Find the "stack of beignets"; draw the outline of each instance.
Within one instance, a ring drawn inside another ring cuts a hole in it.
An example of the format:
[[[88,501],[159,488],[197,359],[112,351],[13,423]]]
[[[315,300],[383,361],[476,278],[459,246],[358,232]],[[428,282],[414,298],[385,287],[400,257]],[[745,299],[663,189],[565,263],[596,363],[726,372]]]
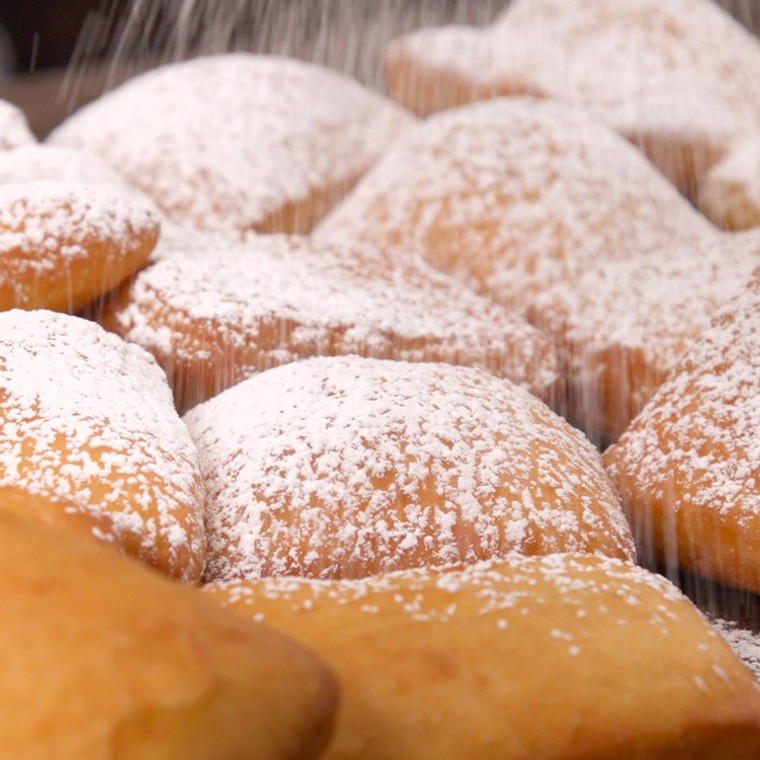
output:
[[[448,108],[423,122],[343,75],[297,60],[239,53],[175,63],[135,78],[73,115],[40,147],[14,109],[0,102],[0,562],[7,588],[0,596],[0,653],[10,670],[0,686],[0,751],[16,757],[312,758],[494,760],[739,760],[760,756],[760,683],[670,582],[634,565],[637,540],[647,564],[681,568],[760,593],[760,324],[760,269],[760,231],[732,234],[717,230],[637,148],[687,192],[736,138],[760,127],[760,45],[704,0],[517,0],[491,28],[423,31],[397,41],[388,54],[391,93],[422,113]],[[264,620],[317,653],[205,604],[204,593],[256,621]],[[705,183],[701,202],[735,228],[738,213]],[[329,745],[337,691],[332,666],[346,695]],[[604,457],[590,440],[609,442],[624,433]]]
[[[318,756],[329,734],[336,705],[336,685],[332,674],[316,657],[282,635],[244,621],[207,602],[196,589],[184,588],[108,550],[0,515],[0,573],[4,581],[0,593],[0,657],[5,664],[0,686],[2,755],[11,758],[123,758],[129,760],[156,758],[310,760]]]
[[[440,361],[481,367],[523,385],[548,402],[557,401],[558,365],[553,346],[545,336],[516,315],[479,296],[406,253],[375,249],[371,246],[313,242],[306,238],[273,235],[253,237],[244,244],[234,245],[224,238],[204,236],[190,242],[187,234],[172,232],[159,248],[159,261],[144,269],[107,300],[98,317],[102,325],[151,351],[168,374],[179,410],[188,409],[254,373],[309,356],[351,354],[414,361]]]
[[[200,579],[205,557],[205,537],[202,511],[204,495],[196,449],[175,410],[164,375],[149,354],[83,319],[41,310],[29,311],[12,310],[0,314],[0,492],[11,489],[13,511],[20,515],[24,491],[30,495],[28,518],[55,524],[116,542],[123,550],[177,578],[195,582]]]
[[[325,68],[285,58],[240,53],[199,58],[162,67],[136,77],[73,114],[47,138],[54,144],[93,150],[149,196],[174,221],[204,229],[218,229],[305,232],[343,195],[412,119],[400,108],[350,79]]]
[[[742,285],[756,264],[760,240],[721,235],[627,142],[584,112],[560,103],[524,98],[508,98],[472,105],[438,114],[408,131],[314,231],[321,240],[364,240],[378,247],[401,245],[426,257],[433,264],[459,276],[506,306],[526,311],[527,318],[556,340],[569,390],[566,414],[595,440],[615,438],[622,432],[684,350],[706,325],[711,314]]]
[[[514,550],[533,555],[569,550],[632,559],[631,534],[601,465],[599,454],[579,432],[525,390],[481,370],[434,363],[411,363],[354,357],[327,357],[292,363],[254,376],[191,410],[184,419],[197,446],[208,495],[206,518],[208,553],[206,581],[274,575],[303,575],[319,578],[355,578],[397,569],[488,559]]]
[[[621,495],[645,560],[659,562],[669,567],[677,567],[760,593],[760,450],[757,445],[760,422],[760,282],[756,274],[748,288],[715,316],[710,328],[688,352],[620,440],[605,453],[605,463]]]
[[[343,700],[334,737],[325,756],[331,760],[433,760],[505,760],[591,758],[595,760],[745,760],[760,754],[760,690],[753,676],[695,609],[669,582],[630,564],[589,556],[510,557],[503,561],[460,569],[404,571],[357,581],[319,581],[289,578],[255,580],[209,586],[207,592],[249,620],[260,620],[308,644],[336,670],[342,689]]]
[[[420,30],[396,41],[388,51],[386,65],[391,95],[412,111],[423,114],[472,101],[504,95],[530,94],[563,100],[584,107],[642,148],[656,165],[688,194],[693,193],[702,173],[726,152],[732,141],[760,128],[760,96],[756,84],[760,77],[760,43],[712,0],[529,0],[517,0],[488,28],[450,27]]]

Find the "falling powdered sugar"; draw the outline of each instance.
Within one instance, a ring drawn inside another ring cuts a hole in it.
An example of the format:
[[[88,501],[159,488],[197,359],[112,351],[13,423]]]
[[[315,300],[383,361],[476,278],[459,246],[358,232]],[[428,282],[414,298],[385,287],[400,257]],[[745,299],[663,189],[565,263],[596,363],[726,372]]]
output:
[[[209,548],[207,581],[274,575],[306,575],[325,578],[356,577],[400,568],[484,559],[513,550],[537,554],[572,551],[632,558],[631,534],[601,468],[599,456],[587,440],[528,392],[479,370],[432,363],[417,364],[350,357],[307,359],[259,374],[190,411],[184,418],[197,445],[208,490],[207,523]]]
[[[48,139],[55,144],[91,149],[152,198],[172,220],[204,229],[289,229],[279,216],[317,213],[320,197],[322,205],[348,189],[411,120],[401,109],[345,76],[318,66],[284,58],[239,53],[198,58],[165,66],[141,75],[82,109],[57,128]],[[309,227],[303,221],[295,220],[295,228]]]

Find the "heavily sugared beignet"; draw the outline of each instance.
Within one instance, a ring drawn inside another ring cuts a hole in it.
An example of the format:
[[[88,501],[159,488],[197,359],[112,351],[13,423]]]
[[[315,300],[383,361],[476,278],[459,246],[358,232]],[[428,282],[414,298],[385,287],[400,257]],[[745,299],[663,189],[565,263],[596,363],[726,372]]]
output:
[[[334,736],[325,756],[328,760],[433,760],[509,760],[581,758],[599,760],[714,760],[743,760],[760,754],[760,689],[753,676],[684,596],[664,579],[631,564],[595,557],[511,557],[502,562],[484,563],[462,569],[405,571],[353,582],[274,578],[208,586],[205,592],[249,620],[260,620],[308,645],[333,667],[341,684],[342,704]]]
[[[698,244],[716,232],[638,151],[612,130],[592,120],[587,113],[559,103],[528,98],[510,98],[476,104],[438,114],[409,130],[314,232],[321,237],[366,240],[381,247],[393,244],[421,252],[435,266],[459,275],[510,308],[524,307],[534,295],[556,282],[568,280],[601,261],[624,260],[644,253],[661,252],[674,244]]]
[[[632,539],[616,497],[603,471],[599,454],[580,433],[525,390],[480,370],[434,363],[411,363],[353,357],[331,357],[300,361],[256,375],[191,410],[184,419],[198,448],[208,496],[206,519],[209,554],[204,578],[210,581],[273,575],[302,575],[321,578],[357,578],[389,570],[486,559],[514,550],[529,554],[574,551],[632,558]]]
[[[738,230],[754,227],[760,227],[760,129],[756,134],[733,147],[731,151],[706,174],[702,183],[698,200],[700,209],[718,226],[731,230]]]
[[[53,181],[74,182],[91,186],[108,188],[109,193],[120,193],[133,198],[142,204],[150,207],[156,216],[160,216],[158,209],[150,199],[136,188],[125,181],[123,177],[96,154],[82,150],[43,144],[32,144],[0,152],[0,185],[8,183],[31,182],[42,180]]]
[[[159,233],[159,220],[150,208],[119,193],[112,193],[103,188],[70,182],[39,181],[0,184],[0,310],[15,308],[33,309],[38,308],[75,312],[125,279],[146,261],[156,243]]]
[[[29,128],[23,112],[10,102],[0,100],[0,150],[5,150],[38,142]]]
[[[336,682],[328,668],[302,646],[280,634],[245,621],[205,599],[199,591],[172,583],[138,564],[96,546],[0,515],[0,573],[4,581],[0,593],[0,657],[5,664],[0,686],[0,745],[7,758],[120,758],[133,760],[155,758],[304,760],[317,757],[327,740],[336,706]]]
[[[285,58],[240,53],[200,58],[164,66],[139,76],[81,109],[55,130],[48,139],[55,144],[85,148],[98,153],[129,180],[152,198],[171,220],[200,228],[295,232],[306,232],[358,179],[391,142],[413,120],[402,109],[349,78],[323,67]]]
[[[185,410],[259,371],[310,356],[351,354],[415,361],[439,361],[481,367],[523,385],[548,402],[556,401],[559,375],[554,348],[547,338],[526,322],[409,255],[362,246],[312,242],[306,238],[271,235],[254,237],[237,247],[222,239],[205,238],[208,248],[197,247],[183,255],[164,249],[161,260],[142,270],[107,301],[99,319],[104,326],[151,351],[167,373],[179,409]]]
[[[760,126],[760,97],[756,83],[760,77],[760,43],[712,0],[515,0],[490,28],[447,27],[419,30],[392,43],[386,61],[390,95],[411,110],[421,114],[477,100],[507,95],[530,94],[562,100],[586,108],[641,147],[661,170],[687,192],[692,193],[701,173],[725,152],[733,139]]]
[[[6,488],[15,490],[14,512],[23,513],[21,491],[30,493],[29,518],[63,527],[69,522],[76,533],[89,532],[98,537],[113,533],[121,549],[175,577],[191,581],[200,579],[205,556],[203,513],[204,490],[196,449],[176,411],[163,373],[149,354],[86,320],[52,312],[11,310],[0,314],[0,496]],[[44,516],[45,509],[75,511],[68,508],[67,501],[78,505],[78,514]]]
[[[681,567],[724,583],[760,592],[760,449],[757,444],[760,421],[760,282],[756,274],[749,288],[716,314],[710,327],[690,349],[620,440],[605,453],[605,462],[625,504],[645,560]]]
[[[585,431],[592,440],[613,441],[619,437],[663,381],[670,370],[709,324],[711,316],[743,288],[760,260],[760,231],[742,234],[722,235],[709,246],[668,249],[659,256],[635,257],[628,261],[614,262],[591,269],[569,283],[559,283],[536,297],[527,310],[528,319],[553,338],[559,350],[569,397],[567,417]]]

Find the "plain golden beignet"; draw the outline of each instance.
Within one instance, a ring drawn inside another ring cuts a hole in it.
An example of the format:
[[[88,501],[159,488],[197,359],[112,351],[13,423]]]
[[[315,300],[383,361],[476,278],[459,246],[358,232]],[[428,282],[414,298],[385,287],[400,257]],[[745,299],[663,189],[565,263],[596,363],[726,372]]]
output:
[[[318,242],[307,238],[276,235],[258,236],[236,246],[221,237],[204,236],[192,241],[174,231],[158,247],[158,261],[143,269],[106,300],[97,320],[108,329],[149,350],[166,372],[179,410],[186,410],[258,372],[311,356],[352,354],[410,361],[438,361],[480,367],[515,381],[549,403],[558,400],[559,365],[551,342],[522,318],[485,299],[410,254],[376,249],[368,245]]]
[[[0,495],[7,488],[16,495],[7,499],[23,512],[23,491],[31,495],[28,518],[93,534],[94,538],[115,537],[119,548],[175,577],[194,582],[200,578],[205,558],[205,536],[202,513],[204,492],[197,451],[173,405],[164,374],[149,354],[84,319],[42,310],[29,311],[13,310],[0,313]],[[45,515],[47,509],[67,514]]]
[[[298,575],[322,578],[357,578],[385,571],[493,558],[515,550],[529,555],[568,551],[633,559],[632,537],[615,494],[602,469],[600,455],[582,435],[527,391],[481,370],[437,363],[412,363],[347,356],[307,359],[256,375],[191,410],[183,417],[196,444],[207,489],[206,519],[208,556],[204,578],[209,581],[276,575]]]
[[[97,297],[114,287],[145,263],[156,243],[159,233],[159,220],[149,207],[121,193],[76,182],[39,181],[0,184],[0,310],[19,308],[76,312]]]
[[[358,581],[320,581],[290,578],[272,578],[207,586],[204,591],[248,620],[260,620],[308,645],[333,667],[341,684],[342,706],[326,760],[536,760],[747,760],[760,754],[760,691],[753,675],[687,599],[665,579],[628,563],[587,556],[512,557],[460,569],[422,569],[377,576]]]
[[[288,760],[317,757],[327,738],[336,704],[336,685],[327,667],[300,646],[276,632],[245,622],[203,599],[199,591],[172,582],[126,558],[98,546],[0,515],[0,573],[4,579],[0,600],[0,654],[5,668],[0,684],[0,744],[3,756],[28,760],[81,760],[85,758],[231,760]]]
[[[760,450],[757,443],[760,418],[760,283],[756,273],[748,288],[716,314],[710,326],[676,366],[669,377],[615,445],[605,453],[605,464],[623,499],[644,559],[686,569],[729,585],[760,592]]]
[[[196,58],[159,67],[138,76],[79,110],[57,127],[47,139],[53,144],[90,150],[98,154],[150,197],[172,221],[207,230],[256,230],[264,232],[306,232],[348,190],[413,118],[392,102],[334,70],[297,60],[273,56],[236,53]]]
[[[439,113],[411,128],[399,138],[353,190],[319,225],[313,235],[332,240],[363,240],[380,247],[396,245],[421,253],[432,265],[455,274],[509,308],[524,309],[536,295],[555,283],[569,281],[602,262],[619,261],[646,254],[660,255],[673,245],[698,248],[719,234],[636,149],[608,127],[581,110],[561,103],[530,98],[503,98]]]
[[[713,0],[517,0],[490,26],[483,29],[455,26],[419,30],[392,43],[387,53],[386,66],[390,95],[412,111],[423,114],[477,100],[508,95],[529,94],[558,99],[587,109],[644,150],[657,167],[690,195],[703,172],[726,151],[733,140],[760,127],[760,97],[756,83],[760,77],[760,43]]]

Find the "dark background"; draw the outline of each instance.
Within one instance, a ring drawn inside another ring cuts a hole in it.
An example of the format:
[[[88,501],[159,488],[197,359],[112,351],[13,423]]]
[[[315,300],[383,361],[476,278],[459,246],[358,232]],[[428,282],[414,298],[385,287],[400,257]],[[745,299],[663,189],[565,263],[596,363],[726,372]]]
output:
[[[29,73],[49,68],[65,66],[78,57],[94,60],[102,59],[112,52],[115,37],[119,35],[129,7],[141,4],[132,0],[0,0],[0,23],[5,29],[14,52],[11,68],[14,73]],[[415,14],[442,22],[451,21],[483,22],[507,4],[509,0],[462,0],[352,0],[348,3],[332,0],[251,0],[249,13],[238,9],[244,4],[221,0],[190,0],[191,4],[212,8],[210,18],[219,18],[223,10],[229,11],[234,4],[240,28],[265,21],[273,32],[278,17],[296,16],[301,23],[301,31],[307,33],[315,31],[319,25],[334,16],[345,15],[350,6],[361,6],[363,16],[380,16],[394,13],[397,19]],[[755,0],[717,0],[742,23],[756,32],[760,31],[760,3]],[[142,6],[180,6],[180,1],[143,0]],[[148,32],[154,32],[159,14],[149,12]],[[89,32],[85,45],[78,44],[83,30]],[[151,45],[145,40],[143,50],[128,51],[138,55]],[[487,7],[485,13],[478,14],[476,8]]]
[[[107,19],[109,8],[104,10],[101,0],[0,0],[0,23],[4,28],[13,49],[13,57],[10,63],[12,70],[18,73],[26,73],[48,68],[64,66],[70,61],[88,14],[97,13]],[[114,3],[113,12],[123,12],[127,1]]]
[[[41,137],[80,105],[145,68],[194,54],[241,49],[295,56],[341,70],[378,89],[383,89],[381,57],[388,40],[419,27],[447,23],[486,24],[508,5],[510,0],[0,0],[0,27],[5,33],[5,40],[0,38],[0,97],[18,104],[26,113],[33,130]],[[760,33],[760,0],[717,0],[747,28]]]

